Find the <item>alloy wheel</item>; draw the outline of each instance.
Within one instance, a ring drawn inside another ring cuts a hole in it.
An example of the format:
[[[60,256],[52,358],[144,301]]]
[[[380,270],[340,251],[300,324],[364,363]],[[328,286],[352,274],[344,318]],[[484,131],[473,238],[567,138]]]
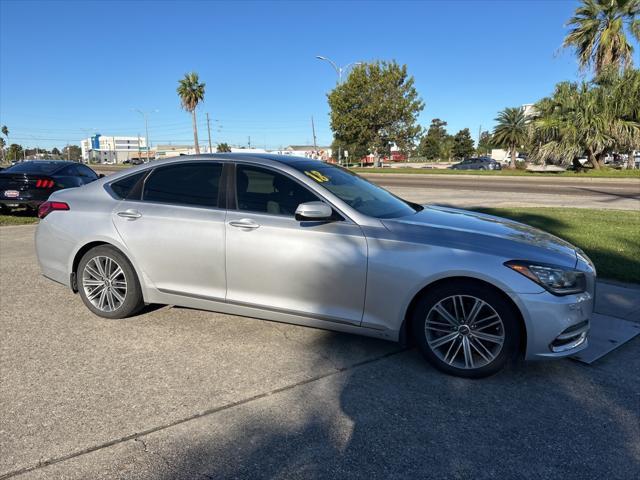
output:
[[[429,347],[440,360],[449,365],[463,369],[475,369],[483,367],[493,362],[501,352],[505,341],[505,329],[502,319],[493,307],[479,298],[469,295],[453,295],[445,298],[436,303],[428,313],[425,324],[425,334]]]
[[[112,312],[121,307],[125,300],[127,292],[127,281],[122,267],[112,258],[105,256],[97,256],[90,259],[86,264],[82,273],[82,286],[87,299],[91,302],[94,307],[104,312]]]

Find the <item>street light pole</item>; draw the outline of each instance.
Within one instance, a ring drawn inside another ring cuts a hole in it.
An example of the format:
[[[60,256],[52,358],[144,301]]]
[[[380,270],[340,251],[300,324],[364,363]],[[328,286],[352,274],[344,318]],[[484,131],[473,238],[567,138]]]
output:
[[[335,62],[328,58],[324,56],[317,55],[315,58],[324,61],[328,62],[333,68],[336,72],[338,76],[338,85],[341,85],[343,80],[342,79],[343,75],[350,67],[360,65],[363,63],[361,62],[352,62],[348,64],[343,67],[339,67]],[[341,145],[338,148],[338,164],[341,165]]]
[[[150,145],[149,141],[148,120],[148,114],[157,112],[160,111],[156,109],[151,112],[144,112],[139,109],[132,109],[135,111],[139,113],[143,116],[145,124],[146,138],[146,150],[147,164],[150,160]]]

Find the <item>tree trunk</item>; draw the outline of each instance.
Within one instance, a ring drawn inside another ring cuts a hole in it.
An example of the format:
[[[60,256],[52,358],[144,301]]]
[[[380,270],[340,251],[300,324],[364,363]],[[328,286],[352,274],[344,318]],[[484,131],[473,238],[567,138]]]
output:
[[[198,138],[197,125],[196,115],[195,108],[192,112],[192,123],[193,125],[194,143],[195,152],[198,156],[200,153]]]
[[[601,166],[596,156],[592,150],[588,149],[587,152],[589,161],[592,165],[594,169],[599,170]]]
[[[511,156],[509,169],[516,169],[516,151],[515,147],[512,146],[510,149],[510,154]]]
[[[627,159],[627,169],[634,169],[635,167],[635,161],[633,153],[633,151],[629,151],[629,153]]]

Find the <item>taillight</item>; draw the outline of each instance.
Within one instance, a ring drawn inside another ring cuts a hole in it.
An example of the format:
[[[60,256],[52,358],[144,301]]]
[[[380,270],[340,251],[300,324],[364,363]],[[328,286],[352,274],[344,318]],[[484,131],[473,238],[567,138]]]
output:
[[[36,188],[52,188],[54,185],[54,181],[49,179],[38,179],[36,182]]]
[[[38,211],[38,217],[41,219],[45,218],[48,214],[54,211],[59,210],[70,210],[69,205],[63,202],[50,201],[46,201],[39,206]]]

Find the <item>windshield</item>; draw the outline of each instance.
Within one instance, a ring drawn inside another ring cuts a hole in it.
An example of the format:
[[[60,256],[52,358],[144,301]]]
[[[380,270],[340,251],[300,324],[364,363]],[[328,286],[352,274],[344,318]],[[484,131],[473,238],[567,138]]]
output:
[[[405,216],[413,214],[418,210],[413,206],[380,187],[343,168],[323,163],[319,161],[311,161],[307,162],[293,162],[289,165],[305,174],[311,179],[338,197],[352,208],[365,215],[378,218],[392,218]]]
[[[61,167],[61,162],[22,162],[7,168],[2,172],[13,173],[22,173],[45,174],[50,174],[57,170]]]

